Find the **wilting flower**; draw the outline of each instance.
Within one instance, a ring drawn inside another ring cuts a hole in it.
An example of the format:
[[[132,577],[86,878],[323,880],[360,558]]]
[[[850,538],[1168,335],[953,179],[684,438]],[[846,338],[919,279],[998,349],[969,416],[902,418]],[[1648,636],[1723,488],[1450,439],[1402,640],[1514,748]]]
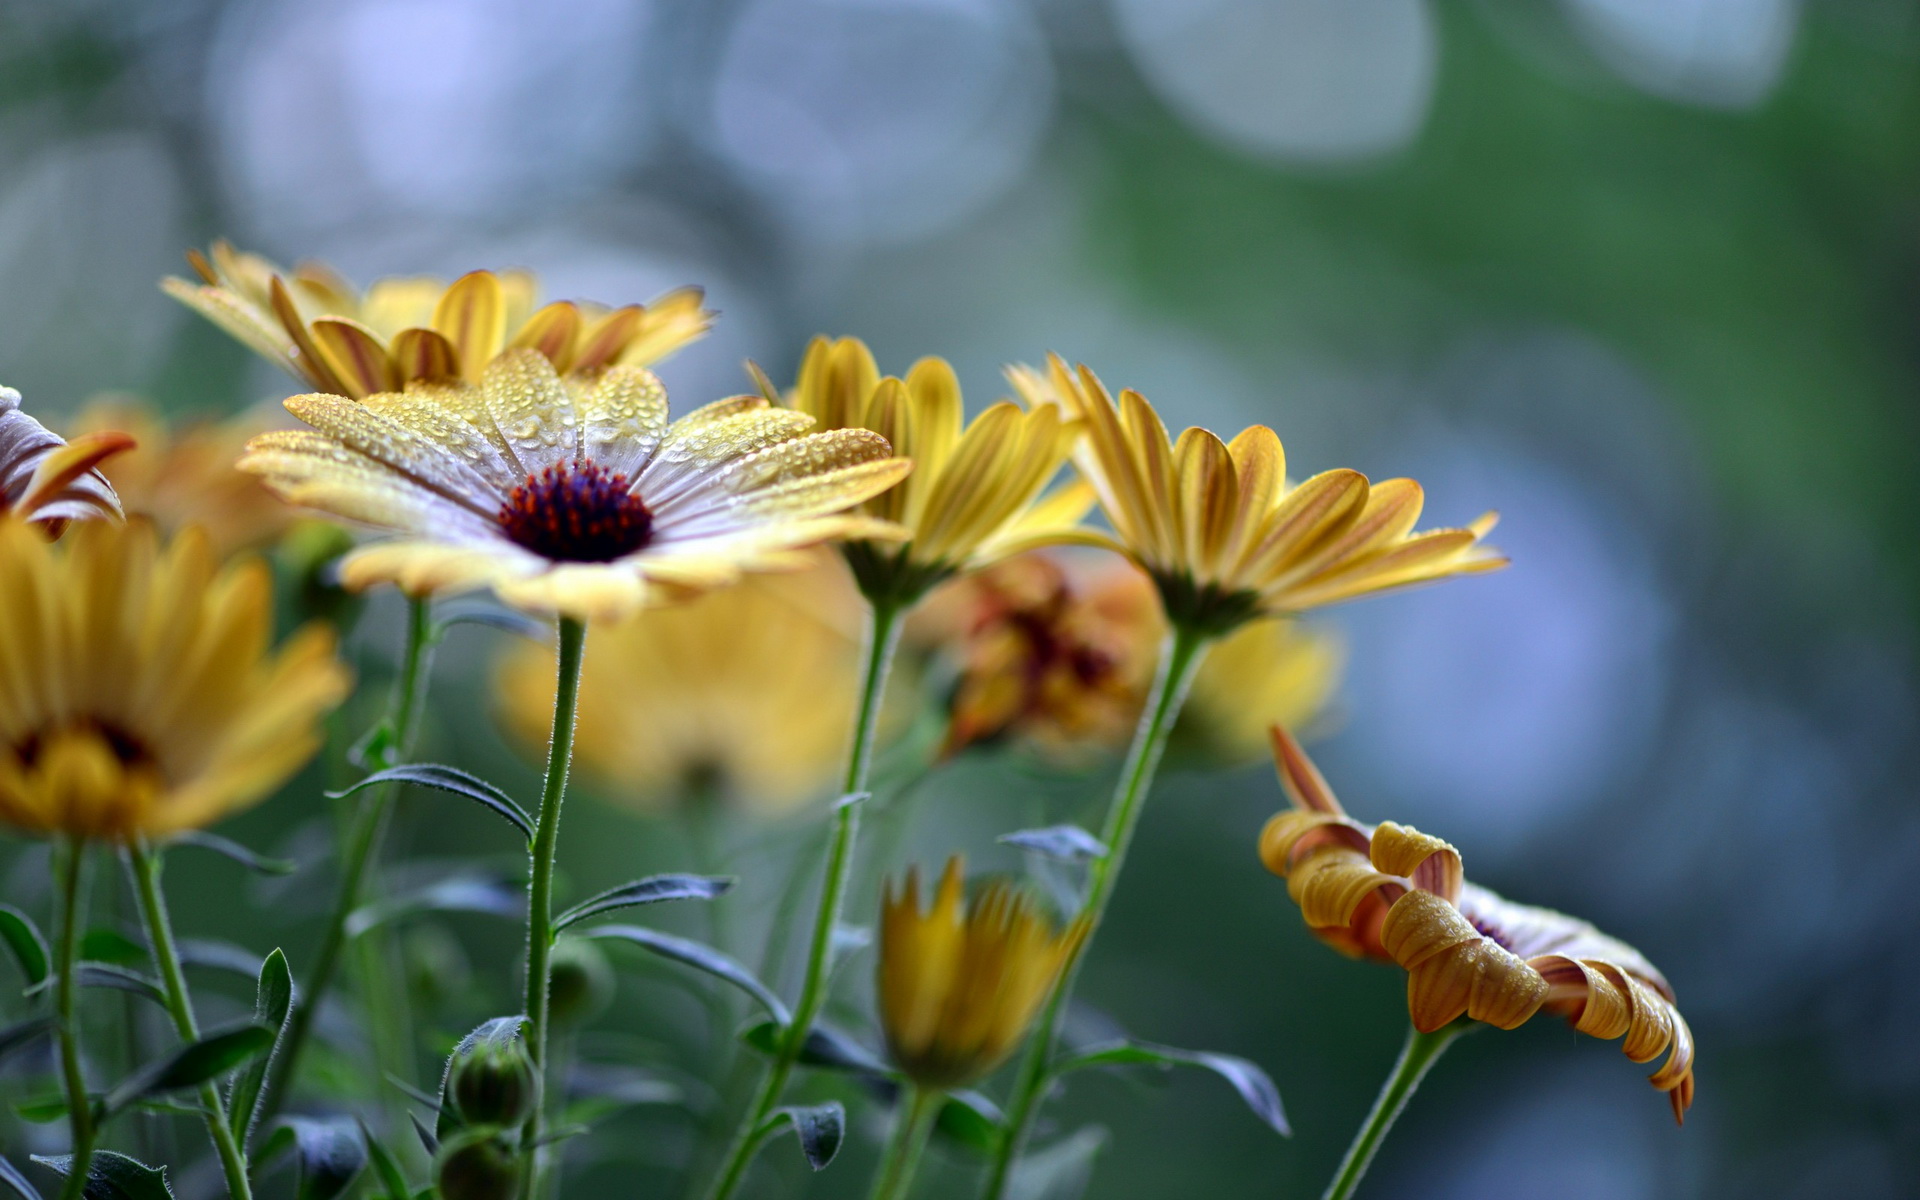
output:
[[[1060,932],[1040,913],[1030,894],[1001,879],[989,882],[963,910],[963,859],[950,858],[929,911],[922,913],[918,868],[910,868],[898,894],[889,880],[882,901],[877,981],[880,1016],[892,1060],[908,1078],[925,1088],[959,1088],[990,1073],[1021,1043],[1064,964],[1087,932],[1084,918]]]
[[[21,408],[21,396],[15,389],[0,386],[0,515],[38,523],[46,533],[57,536],[70,520],[121,516],[120,504],[111,485],[97,468],[103,461],[134,446],[133,438],[121,431],[102,431],[63,441]]]
[[[163,547],[148,523],[86,522],[59,546],[49,545],[16,520],[0,525],[0,731],[0,819],[29,833],[123,840],[202,827],[261,799],[299,769],[323,744],[321,721],[347,694],[348,678],[326,629],[313,625],[272,650],[272,594],[265,565],[250,560],[221,568],[203,536],[191,529]]]
[[[164,533],[196,525],[207,535],[217,558],[272,545],[299,519],[258,480],[234,467],[249,438],[269,427],[259,413],[249,413],[221,422],[198,420],[171,426],[149,405],[133,397],[109,396],[93,400],[78,416],[74,427],[84,435],[111,430],[126,431],[137,445],[105,462],[98,470],[111,484],[127,514],[150,517]]]
[[[651,808],[704,791],[757,813],[778,813],[821,793],[841,766],[854,705],[859,652],[859,600],[839,563],[826,559],[803,572],[755,577],[679,606],[647,610],[598,630],[580,682],[575,760],[616,795]],[[544,751],[551,725],[555,683],[552,651],[524,640],[507,651],[496,674],[496,699],[505,724],[527,746]]]
[[[933,595],[913,634],[932,643],[957,671],[945,752],[1004,737],[1016,738],[1060,759],[1123,745],[1138,721],[1167,627],[1151,583],[1129,565],[1088,566],[1083,558],[1034,553],[1022,555],[950,584]],[[1341,653],[1332,637],[1285,619],[1252,621],[1228,636],[1200,668],[1175,733],[1175,744],[1216,762],[1247,761],[1263,752],[1269,724],[1305,724],[1321,710],[1337,682]]]
[[[1135,560],[1158,585],[1170,620],[1202,630],[1221,632],[1259,613],[1295,613],[1384,590],[1503,566],[1507,560],[1480,543],[1496,519],[1489,513],[1466,528],[1413,532],[1424,499],[1418,482],[1396,478],[1373,485],[1360,472],[1336,468],[1291,485],[1280,440],[1266,426],[1250,426],[1227,444],[1206,429],[1188,428],[1174,444],[1152,406],[1139,393],[1124,389],[1117,405],[1096,376],[1083,365],[1074,372],[1055,356],[1044,371],[1016,367],[1009,377],[1032,409],[1062,407],[1085,426],[1086,438],[1074,455],[1114,527],[1115,547]]]
[[[992,405],[967,424],[958,380],[946,360],[929,357],[915,363],[904,378],[881,378],[869,349],[860,340],[816,338],[809,346],[788,404],[816,418],[823,429],[866,428],[887,437],[895,452],[914,459],[914,472],[899,486],[868,502],[867,512],[912,531],[903,545],[849,545],[849,559],[866,592],[913,601],[941,579],[1068,536],[1092,505],[1094,496],[1084,485],[1067,485],[1040,499],[1040,493],[1064,465],[1074,434],[1058,408],[1023,409],[1008,401]]]
[[[322,391],[354,397],[399,390],[414,380],[477,379],[501,351],[523,347],[538,351],[560,371],[590,371],[609,365],[648,366],[704,334],[712,321],[699,288],[680,289],[645,305],[609,306],[561,300],[537,308],[537,282],[531,273],[474,271],[449,284],[433,278],[382,278],[361,293],[323,264],[308,261],[290,272],[266,259],[216,241],[207,256],[193,250],[187,256],[201,282],[171,277],[161,286],[245,344]]]
[[[755,570],[789,569],[805,564],[796,551],[831,539],[892,536],[892,526],[843,512],[899,481],[911,466],[865,429],[807,433],[813,421],[750,396],[721,400],[669,424],[665,391],[650,371],[619,366],[563,380],[542,354],[521,348],[494,359],[477,383],[414,383],[406,393],[374,393],[360,402],[319,393],[290,398],[285,407],[315,429],[259,435],[241,463],[287,500],[394,535],[350,554],[342,563],[342,582],[353,590],[388,580],[414,595],[488,587],[515,608],[612,621],[660,600],[686,598]]]
[[[1583,921],[1552,910],[1515,903],[1463,880],[1461,857],[1453,845],[1393,822],[1368,827],[1347,816],[1313,764],[1283,730],[1274,729],[1276,761],[1294,808],[1273,818],[1261,836],[1260,853],[1268,868],[1288,879],[1288,889],[1313,933],[1347,954],[1394,961],[1407,970],[1411,1021],[1421,1032],[1432,1032],[1463,1016],[1505,1029],[1515,1028],[1543,1009],[1566,1017],[1577,1031],[1604,1039],[1624,1038],[1623,1051],[1635,1062],[1648,1062],[1666,1050],[1669,1056],[1649,1081],[1668,1094],[1677,1121],[1683,1119],[1694,1095],[1694,1042],[1665,978],[1640,952]]]

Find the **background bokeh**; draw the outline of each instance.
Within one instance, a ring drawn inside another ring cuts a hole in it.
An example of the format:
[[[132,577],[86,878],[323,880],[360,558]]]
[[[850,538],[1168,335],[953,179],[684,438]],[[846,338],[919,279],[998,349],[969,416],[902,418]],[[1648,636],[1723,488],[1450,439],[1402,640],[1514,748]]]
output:
[[[1350,674],[1318,756],[1353,812],[1431,828],[1461,846],[1470,874],[1514,896],[1578,912],[1642,947],[1671,977],[1700,1042],[1699,1104],[1682,1132],[1633,1064],[1552,1021],[1464,1042],[1436,1073],[1377,1164],[1373,1197],[1896,1197],[1920,1195],[1920,829],[1916,635],[1920,586],[1920,6],[1898,0],[721,0],[692,4],[599,0],[7,0],[0,4],[0,378],[55,418],[103,388],[143,391],[174,412],[226,412],[297,389],[156,290],[186,248],[222,234],[279,258],[324,257],[352,277],[527,265],[556,293],[625,302],[699,282],[723,315],[715,333],[661,370],[680,406],[743,390],[748,355],[787,378],[811,332],[858,333],[893,371],[925,352],[951,357],[976,403],[1000,395],[999,366],[1057,350],[1149,395],[1173,423],[1273,424],[1298,472],[1337,464],[1424,480],[1438,523],[1498,507],[1513,570],[1331,613],[1350,643]],[[1341,960],[1312,942],[1252,844],[1280,796],[1269,770],[1165,776],[1081,995],[1139,1037],[1247,1055],[1272,1070],[1298,1131],[1279,1142],[1212,1076],[1076,1079],[1047,1137],[1101,1143],[1088,1194],[1102,1198],[1315,1195],[1394,1055],[1405,1021],[1399,974]],[[1105,777],[1035,778],[1009,760],[974,760],[923,788],[903,858],[967,846],[980,866],[1021,866],[992,836],[1040,818],[1093,820]],[[502,745],[483,696],[494,633],[462,630],[443,653],[427,752],[526,789],[532,770]],[[181,925],[250,943],[306,937],[325,888],[264,893],[223,862],[172,873]],[[572,809],[562,859],[579,890],[687,863],[676,826],[582,798]],[[604,1035],[669,1041],[701,1017],[669,970],[630,974]],[[640,1113],[582,1194],[631,1195],[685,1147],[670,1118]],[[444,968],[509,995],[518,949],[510,926],[456,917]],[[495,828],[423,803],[402,832],[413,855],[499,854]],[[311,836],[311,785],[227,830],[269,848]],[[763,1196],[856,1196],[871,1148],[813,1181],[784,1163],[756,1184]],[[398,638],[381,602],[355,640],[372,681]],[[968,1195],[965,1159],[942,1152],[928,1194]],[[779,886],[750,879],[739,906],[773,908]],[[451,1009],[454,1035],[488,1011]],[[30,850],[8,886],[33,887]]]

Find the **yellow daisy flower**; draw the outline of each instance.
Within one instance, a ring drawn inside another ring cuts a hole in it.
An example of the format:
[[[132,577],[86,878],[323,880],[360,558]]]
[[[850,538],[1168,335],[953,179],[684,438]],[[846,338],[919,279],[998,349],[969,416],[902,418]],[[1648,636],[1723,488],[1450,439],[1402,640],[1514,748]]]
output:
[[[414,596],[488,587],[514,608],[597,621],[617,620],[649,605],[736,581],[745,571],[791,569],[805,563],[795,551],[833,539],[896,536],[888,523],[844,512],[900,481],[910,468],[877,433],[848,429],[809,434],[811,419],[745,396],[712,403],[670,424],[665,391],[649,371],[624,365],[562,379],[546,356],[523,347],[496,357],[477,382],[415,383],[404,393],[372,393],[360,401],[318,393],[290,398],[285,407],[314,429],[256,436],[240,464],[289,501],[393,535],[352,552],[342,563],[342,582],[352,590],[391,581]]]
[[[1636,1063],[1669,1055],[1649,1081],[1668,1095],[1676,1120],[1682,1120],[1694,1097],[1694,1042],[1665,977],[1637,950],[1576,918],[1548,909],[1518,904],[1465,881],[1459,851],[1440,839],[1391,822],[1369,827],[1348,817],[1314,765],[1284,730],[1273,729],[1277,765],[1294,807],[1274,817],[1262,834],[1259,853],[1270,870],[1288,879],[1288,889],[1313,932],[1346,954],[1396,962],[1408,971],[1408,1000],[1413,1026],[1430,1034],[1462,1016],[1504,1029],[1516,1028],[1542,1009],[1566,1017],[1577,1031],[1608,1040],[1624,1037],[1623,1052]]]
[[[59,546],[50,546],[17,520],[0,521],[0,708],[0,819],[26,832],[123,841],[203,827],[258,801],[298,770],[323,745],[322,718],[346,697],[350,681],[325,627],[310,626],[273,651],[270,575],[257,560],[220,567],[203,536],[190,530],[163,547],[148,523],[86,522]]]
[[[1291,485],[1281,443],[1271,429],[1252,425],[1228,443],[1203,428],[1188,428],[1174,444],[1152,406],[1139,393],[1124,389],[1117,404],[1085,365],[1074,371],[1055,355],[1045,371],[1016,367],[1009,376],[1031,410],[1062,408],[1086,429],[1075,460],[1098,495],[1116,536],[1107,542],[1133,559],[1156,582],[1171,620],[1205,630],[1224,631],[1259,613],[1294,613],[1398,587],[1501,567],[1508,560],[1480,543],[1497,519],[1491,512],[1465,528],[1413,532],[1424,500],[1420,484],[1395,478],[1373,485],[1358,471],[1336,468]]]
[[[918,1086],[943,1090],[964,1086],[994,1071],[1025,1037],[1058,974],[1088,929],[1085,918],[1057,932],[1025,891],[999,879],[980,890],[962,913],[964,861],[957,855],[948,862],[929,911],[922,912],[918,869],[910,868],[898,893],[889,880],[883,897],[876,985],[881,1021],[892,1060]]]
[[[249,438],[270,427],[259,413],[247,413],[225,421],[194,420],[171,426],[152,406],[133,396],[111,395],[96,398],[83,409],[73,425],[83,436],[111,430],[126,431],[136,447],[103,463],[98,469],[114,489],[127,514],[149,516],[163,532],[174,532],[193,524],[203,529],[217,558],[272,546],[299,518],[256,478],[234,467]]]
[[[588,302],[556,301],[537,308],[537,280],[528,271],[472,272],[449,284],[433,278],[386,278],[360,292],[324,264],[309,261],[290,271],[220,240],[205,254],[188,252],[199,282],[170,276],[161,287],[259,353],[323,391],[357,398],[399,390],[414,380],[478,379],[487,364],[505,349],[536,349],[560,371],[591,371],[607,365],[649,366],[703,335],[712,322],[699,288],[670,291],[649,304],[615,308]]]
[[[56,537],[70,520],[121,516],[121,506],[110,483],[97,468],[102,462],[133,447],[134,438],[121,431],[99,431],[64,441],[23,410],[19,391],[0,386],[0,517],[10,516],[38,524],[45,533]]]
[[[914,472],[903,484],[867,503],[866,512],[912,531],[909,540],[899,547],[856,543],[847,547],[850,562],[866,593],[912,603],[942,579],[1066,537],[1095,502],[1085,485],[1069,484],[1041,499],[1041,492],[1065,463],[1074,433],[1057,408],[1029,409],[1005,401],[992,405],[967,424],[959,382],[946,360],[929,357],[915,363],[904,378],[881,377],[869,349],[856,338],[820,339],[809,344],[796,385],[785,402],[817,419],[823,429],[866,428],[884,435],[897,452],[914,460]],[[779,396],[760,375],[762,391],[776,401]]]
[[[581,676],[575,745],[576,762],[604,782],[612,796],[652,810],[709,789],[723,801],[761,815],[776,815],[823,793],[840,771],[855,703],[859,656],[859,600],[839,563],[826,559],[801,572],[753,578],[678,606],[648,610],[598,631]],[[495,701],[507,728],[529,749],[544,753],[552,719],[556,678],[550,649],[520,640],[502,657],[495,675]]]

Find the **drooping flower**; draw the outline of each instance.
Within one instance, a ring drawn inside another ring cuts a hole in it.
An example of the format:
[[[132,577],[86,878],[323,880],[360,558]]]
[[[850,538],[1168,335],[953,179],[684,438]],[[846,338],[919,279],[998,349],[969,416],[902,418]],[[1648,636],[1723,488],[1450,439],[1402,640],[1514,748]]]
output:
[[[914,472],[902,484],[867,503],[868,513],[911,530],[911,537],[902,545],[849,544],[848,557],[866,593],[912,602],[945,577],[982,567],[1019,551],[1067,539],[1094,502],[1090,488],[1069,483],[1042,498],[1041,493],[1064,465],[1074,433],[1058,409],[1027,409],[1003,400],[966,423],[960,386],[951,366],[943,358],[921,358],[903,378],[881,377],[869,349],[856,338],[811,342],[787,404],[818,419],[822,429],[865,428],[884,435],[897,453],[914,459]],[[761,386],[771,400],[780,398],[761,376]]]
[[[859,601],[841,565],[829,558],[801,572],[755,577],[681,605],[644,611],[598,631],[581,679],[574,750],[577,764],[602,781],[610,797],[653,809],[709,792],[719,800],[765,816],[781,812],[822,793],[840,769],[854,706],[859,653]],[[495,676],[497,705],[508,728],[523,744],[544,754],[556,687],[551,650],[522,640],[504,655]]]
[[[945,753],[976,743],[1012,737],[1052,758],[1070,760],[1121,746],[1137,724],[1167,627],[1151,583],[1128,564],[1094,565],[1079,557],[1030,552],[949,584],[934,594],[912,633],[951,663],[956,673]],[[1300,725],[1314,718],[1329,699],[1339,674],[1340,650],[1332,636],[1285,619],[1252,621],[1229,635],[1201,667],[1175,730],[1175,747],[1215,763],[1247,762],[1265,752],[1267,727],[1276,722]]]
[[[964,1086],[992,1072],[1024,1039],[1058,974],[1086,932],[1085,918],[1058,932],[1028,893],[1002,879],[989,882],[963,907],[963,859],[950,858],[928,911],[922,912],[918,868],[910,868],[898,892],[889,880],[883,898],[876,980],[880,1016],[892,1060],[908,1078],[923,1087],[949,1089]]]
[[[413,596],[488,587],[515,608],[598,621],[617,620],[653,603],[689,597],[754,571],[792,569],[805,563],[796,551],[837,538],[897,536],[894,526],[844,511],[898,483],[912,464],[891,455],[885,439],[865,429],[810,433],[811,419],[746,396],[715,402],[669,424],[665,391],[649,371],[624,365],[562,379],[545,356],[524,347],[498,356],[476,382],[414,383],[405,393],[374,393],[359,401],[317,393],[290,398],[285,407],[314,428],[255,437],[240,465],[289,501],[392,535],[352,552],[341,564],[342,583],[352,589],[393,581]]]
[[[64,441],[23,410],[19,391],[0,386],[0,515],[37,523],[46,534],[57,536],[71,520],[121,516],[120,504],[110,483],[97,468],[102,462],[133,447],[134,439],[122,431],[99,431]]]
[[[1676,1120],[1682,1120],[1694,1096],[1694,1042],[1665,977],[1637,950],[1576,918],[1548,909],[1518,904],[1464,880],[1460,853],[1445,841],[1390,821],[1371,827],[1348,817],[1314,765],[1283,729],[1273,730],[1277,765],[1294,807],[1270,820],[1261,837],[1260,854],[1269,869],[1284,877],[1309,929],[1345,954],[1395,962],[1407,970],[1409,1011],[1415,1028],[1430,1033],[1462,1017],[1510,1030],[1543,1010],[1566,1017],[1578,1032],[1608,1040],[1624,1037],[1623,1050],[1636,1063],[1668,1055],[1649,1082],[1668,1094]]]
[[[198,531],[189,530],[163,546],[148,522],[85,522],[60,545],[48,545],[18,520],[0,521],[0,728],[0,819],[24,832],[121,841],[203,827],[258,801],[298,770],[323,744],[322,718],[347,695],[349,681],[327,629],[312,625],[273,650],[271,585],[264,565],[252,559],[221,567]]]
[[[270,428],[266,418],[254,411],[224,421],[196,420],[171,425],[151,405],[131,396],[110,395],[90,401],[73,424],[83,437],[106,431],[125,431],[137,445],[97,468],[113,488],[127,514],[150,517],[162,532],[172,533],[194,524],[204,531],[217,558],[272,546],[299,518],[256,478],[234,467],[249,438]]]
[[[713,320],[697,287],[670,292],[645,305],[608,306],[590,302],[556,301],[537,307],[538,281],[527,271],[474,271],[449,284],[434,278],[386,278],[360,292],[324,264],[309,261],[289,271],[260,256],[238,251],[222,240],[206,254],[188,252],[199,282],[170,276],[162,288],[259,353],[323,391],[355,398],[402,389],[413,380],[477,379],[501,351],[525,347],[539,352],[561,372],[589,372],[608,365],[649,366],[704,334]]]
[[[1386,590],[1504,566],[1506,559],[1481,543],[1496,519],[1489,513],[1465,528],[1413,532],[1424,501],[1420,484],[1407,478],[1372,484],[1358,471],[1335,468],[1293,485],[1287,478],[1284,452],[1278,437],[1265,426],[1251,426],[1227,443],[1203,428],[1188,428],[1174,444],[1151,404],[1137,392],[1124,389],[1117,404],[1091,370],[1052,357],[1045,371],[1016,367],[1009,376],[1031,409],[1062,408],[1086,430],[1074,460],[1095,490],[1114,530],[1113,546],[1133,559],[1156,583],[1171,621],[1219,633],[1261,613],[1295,613]]]

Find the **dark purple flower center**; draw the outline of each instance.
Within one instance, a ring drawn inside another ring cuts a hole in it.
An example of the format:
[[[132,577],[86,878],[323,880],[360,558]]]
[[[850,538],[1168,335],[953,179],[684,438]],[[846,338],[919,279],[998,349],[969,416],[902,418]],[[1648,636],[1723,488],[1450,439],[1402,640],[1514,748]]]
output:
[[[575,459],[534,473],[511,491],[497,516],[506,537],[531,552],[556,561],[610,562],[648,545],[653,531],[653,514],[631,489],[630,479],[591,462]]]
[[[121,765],[128,768],[150,766],[155,762],[155,756],[142,740],[114,723],[83,715],[72,720],[62,732],[77,734],[90,734],[103,743]],[[30,730],[13,747],[16,759],[22,766],[30,768],[37,764],[45,748],[46,731]]]
[[[1504,949],[1513,952],[1514,948],[1508,936],[1496,926],[1476,916],[1469,916],[1469,920],[1474,929],[1483,936],[1491,940]]]

